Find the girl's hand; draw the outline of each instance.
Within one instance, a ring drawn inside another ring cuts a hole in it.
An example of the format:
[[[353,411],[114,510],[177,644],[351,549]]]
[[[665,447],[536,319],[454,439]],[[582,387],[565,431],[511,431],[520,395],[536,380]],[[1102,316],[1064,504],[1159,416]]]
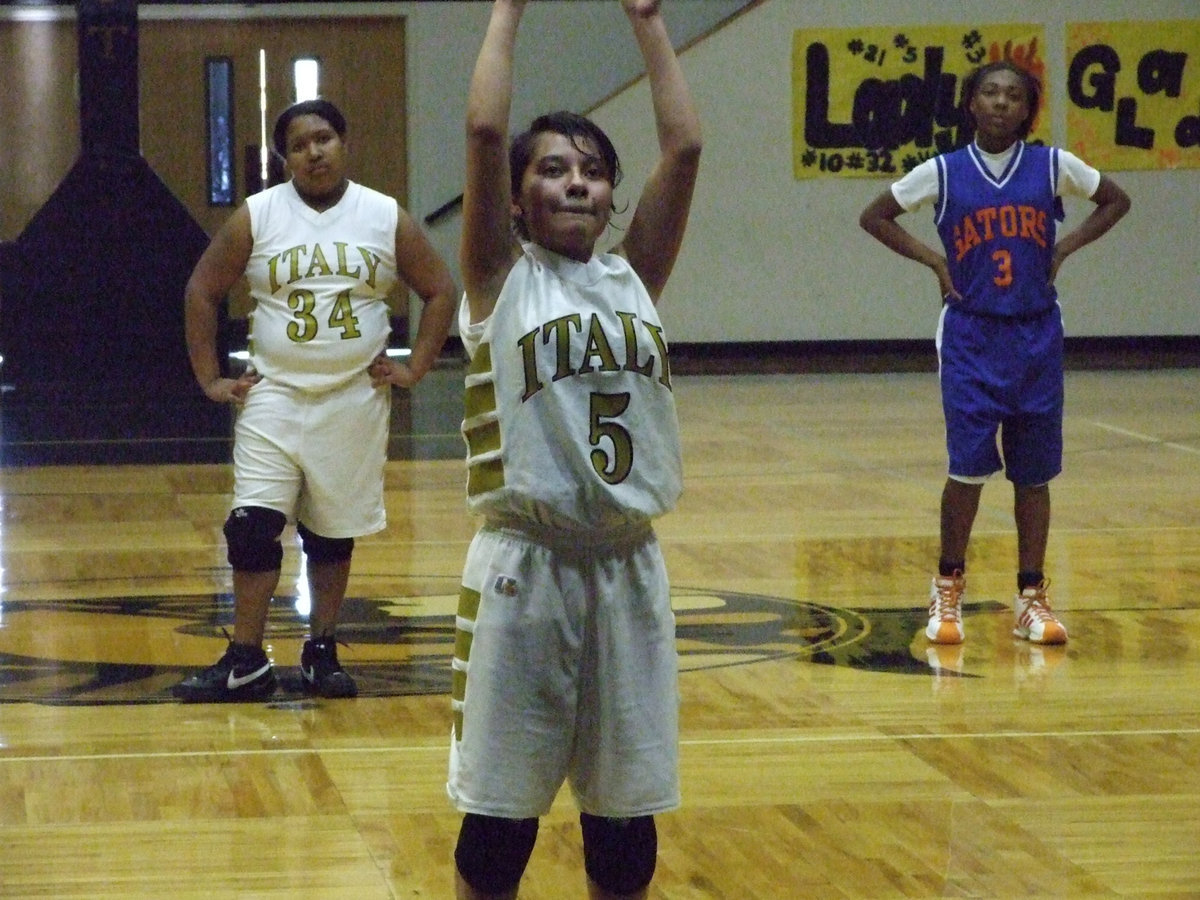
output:
[[[223,378],[218,378],[208,384],[204,389],[205,395],[215,402],[242,404],[251,388],[261,380],[261,376],[252,369],[247,369],[237,379]]]
[[[415,385],[419,380],[408,366],[394,361],[385,354],[380,354],[372,362],[368,368],[373,387],[379,388],[391,385],[407,389]]]
[[[621,0],[622,5],[627,14],[631,16],[645,18],[654,15],[659,11],[661,4],[661,0]]]
[[[962,296],[955,288],[948,269],[947,262],[943,256],[932,267],[938,278],[941,295],[944,303],[954,303],[962,300]]]

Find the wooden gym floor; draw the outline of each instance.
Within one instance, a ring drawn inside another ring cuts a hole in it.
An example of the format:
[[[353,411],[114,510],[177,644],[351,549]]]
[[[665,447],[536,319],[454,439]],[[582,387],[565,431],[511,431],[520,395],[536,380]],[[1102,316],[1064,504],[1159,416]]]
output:
[[[1066,471],[1054,484],[1049,571],[1052,597],[1072,636],[1066,648],[1037,648],[1010,637],[1015,548],[1009,485],[998,478],[986,488],[969,559],[967,642],[960,648],[929,648],[921,634],[935,547],[944,450],[934,374],[677,375],[676,390],[685,443],[686,496],[659,527],[673,580],[681,657],[683,809],[660,818],[660,853],[652,898],[1200,897],[1200,369],[1069,372]],[[359,542],[342,631],[342,662],[358,676],[363,696],[351,701],[305,700],[295,686],[307,602],[292,541],[269,628],[269,646],[285,684],[270,704],[180,706],[168,686],[221,654],[232,605],[221,533],[231,479],[225,465],[62,466],[0,469],[0,897],[164,897],[449,898],[457,821],[443,790],[449,733],[448,668],[458,576],[474,522],[464,513],[457,370],[439,370],[416,390],[387,471],[389,529]],[[575,813],[565,794],[545,821],[523,887],[524,900],[584,897]]]

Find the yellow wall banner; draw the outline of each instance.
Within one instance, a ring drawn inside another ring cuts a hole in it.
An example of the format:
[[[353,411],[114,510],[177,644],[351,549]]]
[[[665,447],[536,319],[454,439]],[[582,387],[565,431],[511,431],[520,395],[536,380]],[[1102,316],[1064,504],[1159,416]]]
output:
[[[979,65],[1008,57],[1042,79],[1045,75],[1044,30],[1040,24],[991,24],[983,25],[842,28],[797,30],[793,39],[792,68],[794,178],[803,179],[825,176],[852,177],[899,177],[923,161],[960,144],[961,119],[958,108],[963,77]],[[1043,93],[1043,105],[1029,139],[1049,143],[1049,118]]]
[[[1071,23],[1067,25],[1067,148],[1100,170],[1192,168],[1200,167],[1200,20],[1153,22]]]

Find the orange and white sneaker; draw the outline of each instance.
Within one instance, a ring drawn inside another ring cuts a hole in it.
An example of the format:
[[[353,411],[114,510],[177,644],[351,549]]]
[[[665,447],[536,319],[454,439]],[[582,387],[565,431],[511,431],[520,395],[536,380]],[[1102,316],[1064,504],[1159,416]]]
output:
[[[961,609],[965,593],[965,578],[961,572],[957,572],[952,576],[935,576],[932,581],[929,606],[929,619],[925,632],[929,641],[938,644],[961,644],[964,638]]]
[[[1047,595],[1049,580],[1043,580],[1039,585],[1026,588],[1015,597],[1014,604],[1015,624],[1013,630],[1013,635],[1036,644],[1065,644],[1068,638],[1066,629],[1052,612]]]

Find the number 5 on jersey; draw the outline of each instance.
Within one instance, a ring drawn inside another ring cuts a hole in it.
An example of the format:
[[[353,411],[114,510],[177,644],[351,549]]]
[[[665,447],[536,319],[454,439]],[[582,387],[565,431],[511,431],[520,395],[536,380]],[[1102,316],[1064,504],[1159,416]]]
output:
[[[609,484],[618,484],[628,477],[633,461],[633,446],[631,436],[625,428],[612,420],[624,413],[630,403],[630,393],[613,394],[595,393],[590,394],[590,417],[589,440],[593,449],[590,456],[593,467],[600,478]],[[611,443],[611,456],[601,447],[601,442],[606,436]]]

